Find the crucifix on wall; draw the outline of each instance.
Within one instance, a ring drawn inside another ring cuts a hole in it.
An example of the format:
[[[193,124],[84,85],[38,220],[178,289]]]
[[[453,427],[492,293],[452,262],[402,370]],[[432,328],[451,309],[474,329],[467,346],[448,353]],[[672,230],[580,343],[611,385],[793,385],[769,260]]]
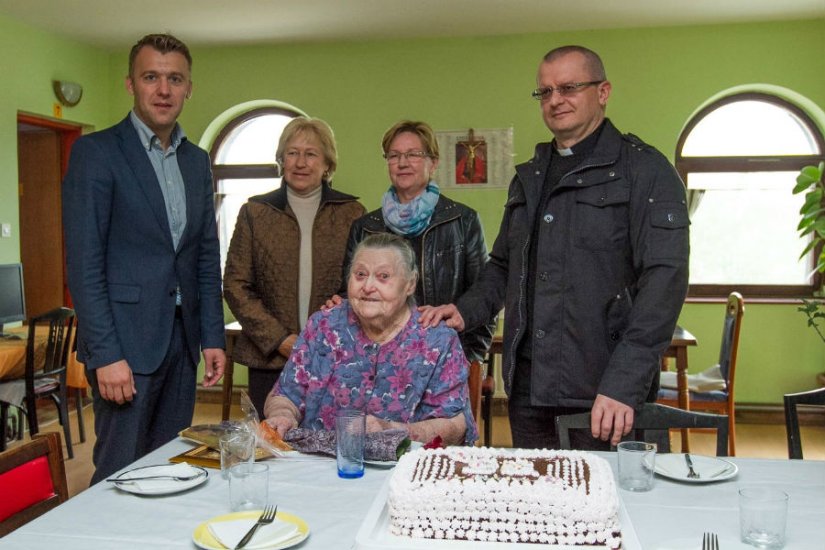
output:
[[[455,149],[455,180],[457,184],[474,183],[487,183],[487,144],[484,138],[476,139],[474,130],[471,128],[468,132],[468,136],[466,140],[456,142]]]

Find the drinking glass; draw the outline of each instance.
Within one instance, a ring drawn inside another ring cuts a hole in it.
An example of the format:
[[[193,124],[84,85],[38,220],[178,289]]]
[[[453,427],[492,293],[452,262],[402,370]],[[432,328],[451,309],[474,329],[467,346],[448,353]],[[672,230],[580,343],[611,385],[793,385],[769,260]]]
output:
[[[338,475],[343,478],[358,478],[364,475],[364,452],[366,427],[365,422],[365,413],[357,410],[346,409],[338,412],[335,419],[337,452],[336,456],[337,460]]]

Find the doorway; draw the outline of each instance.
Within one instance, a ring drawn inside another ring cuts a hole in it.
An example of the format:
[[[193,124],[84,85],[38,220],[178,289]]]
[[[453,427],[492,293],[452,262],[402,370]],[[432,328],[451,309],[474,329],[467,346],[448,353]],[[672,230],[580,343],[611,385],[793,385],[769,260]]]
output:
[[[71,306],[65,274],[65,257],[62,224],[61,182],[67,168],[69,152],[73,143],[82,134],[82,127],[35,116],[18,114],[18,175],[20,256],[23,269],[27,316],[32,317],[63,305]]]

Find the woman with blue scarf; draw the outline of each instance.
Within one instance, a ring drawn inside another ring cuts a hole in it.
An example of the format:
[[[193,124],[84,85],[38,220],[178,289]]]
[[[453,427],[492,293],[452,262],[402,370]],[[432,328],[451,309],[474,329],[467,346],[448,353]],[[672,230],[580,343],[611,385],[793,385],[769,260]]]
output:
[[[420,277],[415,290],[415,298],[418,305],[439,305],[453,303],[473,284],[487,260],[487,251],[481,224],[476,211],[443,195],[432,177],[439,162],[439,149],[433,130],[429,125],[423,122],[404,120],[391,127],[383,137],[382,146],[388,169],[391,185],[383,197],[381,208],[365,215],[354,222],[351,228],[344,264],[344,273],[347,274],[354,247],[368,235],[378,233],[393,233],[404,237],[415,251]],[[464,353],[469,361],[483,361],[491,341],[494,328],[494,319],[490,324],[479,329],[465,332],[460,335]]]

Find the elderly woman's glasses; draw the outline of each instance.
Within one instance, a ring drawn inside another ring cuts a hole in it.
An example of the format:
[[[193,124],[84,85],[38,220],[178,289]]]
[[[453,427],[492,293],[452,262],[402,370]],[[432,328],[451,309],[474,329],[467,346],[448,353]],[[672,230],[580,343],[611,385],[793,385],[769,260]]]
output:
[[[428,152],[417,150],[405,152],[391,151],[383,155],[388,164],[396,164],[401,161],[402,156],[406,161],[415,163],[421,161],[429,156]]]
[[[582,82],[560,85],[554,88],[552,87],[546,87],[538,88],[531,93],[532,97],[537,100],[549,100],[552,96],[553,93],[557,93],[562,97],[572,96],[582,89],[589,86],[601,84],[604,80],[598,80],[596,81]]]

